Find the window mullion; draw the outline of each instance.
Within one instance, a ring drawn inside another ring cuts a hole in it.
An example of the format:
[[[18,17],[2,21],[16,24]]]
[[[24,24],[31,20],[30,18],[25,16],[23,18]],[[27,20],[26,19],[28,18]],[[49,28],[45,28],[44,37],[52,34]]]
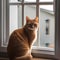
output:
[[[39,0],[36,0],[36,16],[39,17]],[[37,45],[39,46],[40,45],[39,34],[39,30],[38,28],[37,39]]]
[[[6,1],[4,0],[2,0],[2,5],[3,3],[2,8],[2,35],[1,46],[3,47],[5,45],[6,41]]]
[[[40,17],[39,16],[39,0],[37,0],[36,3],[36,16]]]
[[[54,3],[52,2],[39,2],[40,5],[52,5]]]
[[[24,0],[22,0],[22,27],[24,24]]]
[[[9,35],[9,0],[6,0],[6,45],[8,43]]]

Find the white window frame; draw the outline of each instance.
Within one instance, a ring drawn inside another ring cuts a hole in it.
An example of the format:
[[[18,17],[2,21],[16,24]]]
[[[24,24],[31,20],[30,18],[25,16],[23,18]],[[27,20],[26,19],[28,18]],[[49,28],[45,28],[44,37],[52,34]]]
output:
[[[8,38],[7,37],[9,37],[9,3],[8,3],[9,1],[8,0],[0,0],[1,1],[1,7],[0,8],[1,8],[1,10],[0,12],[2,17],[0,17],[1,21],[0,23],[1,23],[0,29],[1,28],[1,31],[0,32],[1,32],[1,37],[0,37],[0,53],[2,51],[2,52],[6,52],[6,46],[5,45],[7,44],[8,41]],[[55,32],[56,32],[56,37],[55,37],[55,40],[57,40],[55,43],[57,44],[55,45],[56,48],[55,48],[55,55],[53,49],[52,51],[48,51],[49,49],[48,50],[44,50],[44,48],[41,49],[41,48],[39,48],[37,49],[37,48],[35,49],[35,46],[34,49],[32,51],[33,56],[35,54],[35,56],[40,57],[41,56],[41,57],[45,57],[45,58],[55,58],[56,55],[56,58],[59,58],[60,59],[59,55],[60,56],[59,50],[60,48],[59,48],[59,43],[60,41],[59,40],[60,38],[59,38],[59,28],[57,28],[59,26],[59,24],[57,24],[59,20],[58,18],[60,18],[59,16],[57,16],[58,15],[60,14],[58,12],[60,12],[59,10],[59,8],[57,8],[58,7],[60,6],[58,4],[60,4],[60,0],[55,0],[56,3],[55,7],[56,6],[56,11],[55,11],[56,12],[56,16],[55,16],[56,17],[55,20],[57,21],[55,22],[56,24],[55,25],[56,25]],[[22,4],[21,3],[10,3],[10,5]],[[38,7],[38,0],[37,0],[37,7],[36,8],[38,9],[36,11],[39,11],[39,7]],[[22,5],[23,7],[22,7],[22,10],[24,11],[24,4]],[[36,13],[36,16],[39,16],[39,13],[38,12]],[[44,2],[40,3],[42,5],[42,4],[46,4],[46,3],[44,3]],[[29,3],[25,3],[26,5],[29,5]],[[24,15],[22,14],[23,17],[22,18],[22,20],[25,20],[23,19]],[[24,25],[24,23],[22,22],[22,25]],[[51,4],[51,3],[47,3],[47,4]],[[23,2],[24,0],[22,0]],[[4,1],[6,1],[6,3]],[[6,8],[4,6],[6,6]],[[4,38],[6,38],[6,40]],[[32,3],[35,4],[35,3]],[[5,12],[5,13],[2,13]],[[21,12],[24,13],[24,12]],[[5,3],[3,4],[3,3]],[[6,4],[4,5],[4,4]],[[8,23],[6,24],[6,23]],[[57,12],[58,11],[58,12]],[[57,19],[57,20],[56,19]],[[3,24],[4,23],[4,24]],[[5,28],[5,29],[4,29]],[[50,52],[50,53],[49,53]]]
[[[1,52],[6,52],[7,50],[6,51],[6,46],[8,42],[9,32],[9,16],[8,11],[9,13],[9,6],[8,8],[9,4],[8,6],[8,0],[0,0],[1,4],[1,8],[0,6],[1,10],[0,13],[1,11],[1,32],[0,45],[0,52],[3,51]]]

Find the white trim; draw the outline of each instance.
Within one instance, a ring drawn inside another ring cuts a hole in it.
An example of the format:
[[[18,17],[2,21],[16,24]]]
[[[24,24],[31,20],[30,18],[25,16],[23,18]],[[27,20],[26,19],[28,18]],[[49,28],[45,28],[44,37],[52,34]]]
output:
[[[2,47],[3,41],[3,0],[2,1],[2,24],[1,29],[2,27],[2,33],[1,31],[2,35],[1,45]]]
[[[6,35],[6,0],[2,0],[2,27],[1,25],[2,33],[1,31],[2,35],[1,42],[1,47],[4,47],[6,44],[6,38],[7,40]]]

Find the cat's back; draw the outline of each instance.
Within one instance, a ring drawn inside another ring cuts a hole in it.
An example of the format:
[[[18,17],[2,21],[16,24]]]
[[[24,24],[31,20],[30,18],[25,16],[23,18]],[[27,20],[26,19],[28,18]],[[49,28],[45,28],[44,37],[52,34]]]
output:
[[[8,44],[7,50],[10,56],[10,53],[12,56],[12,53],[17,56],[19,56],[26,53],[29,48],[28,47],[28,42],[26,36],[24,34],[23,29],[18,29],[14,31],[13,31],[9,39],[9,43]],[[17,54],[17,52],[18,52],[18,53]],[[22,53],[21,54],[21,52],[22,52]]]
[[[12,46],[10,45],[14,46],[11,44],[16,44],[16,43],[19,44],[20,43],[21,44],[27,42],[28,39],[27,38],[26,34],[24,33],[24,29],[22,27],[21,29],[17,29],[12,32],[9,38],[9,40],[8,47],[9,45]],[[17,42],[18,42],[19,43],[17,43]]]
[[[18,37],[19,36],[20,38],[22,33],[23,35],[23,29],[17,29],[15,30],[11,33],[11,34],[9,38],[9,43],[8,43],[9,45],[10,41],[16,40]]]
[[[14,37],[19,36],[21,37],[24,33],[24,32],[23,28],[19,28],[21,29],[17,29],[12,32],[10,36],[10,38]],[[9,40],[10,40],[10,39],[9,38]]]
[[[11,35],[16,34],[14,33],[18,34],[19,32],[20,35],[23,34],[23,28],[19,28],[21,29],[17,29],[13,31]]]

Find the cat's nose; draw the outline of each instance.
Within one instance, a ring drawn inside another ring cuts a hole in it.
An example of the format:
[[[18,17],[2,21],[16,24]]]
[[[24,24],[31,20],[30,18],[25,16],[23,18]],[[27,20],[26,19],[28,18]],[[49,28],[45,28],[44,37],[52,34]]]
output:
[[[34,28],[34,25],[30,26],[33,28]]]

